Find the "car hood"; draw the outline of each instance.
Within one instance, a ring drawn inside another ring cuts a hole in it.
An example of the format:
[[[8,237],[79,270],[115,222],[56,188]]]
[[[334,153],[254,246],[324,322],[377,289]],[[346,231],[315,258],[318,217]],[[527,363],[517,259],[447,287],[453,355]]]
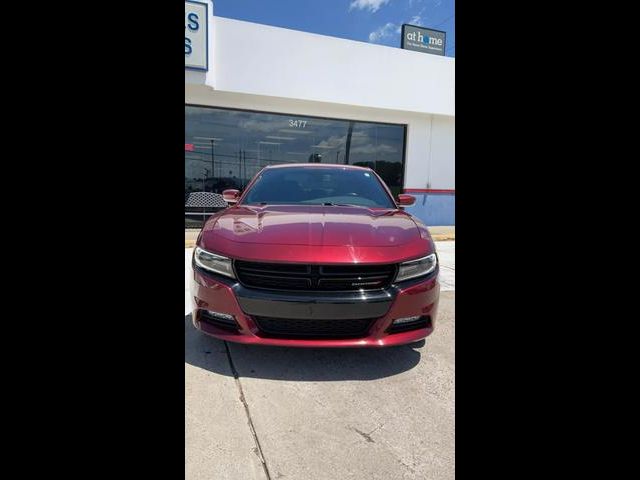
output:
[[[414,258],[420,254],[429,254],[433,247],[430,237],[424,226],[416,224],[412,217],[402,210],[390,209],[376,209],[342,206],[235,206],[227,209],[211,217],[204,226],[198,244],[208,250],[237,258],[267,261],[300,261],[313,262],[320,257],[328,257],[325,261],[361,261],[363,256],[372,261],[387,261],[387,257],[401,258],[408,255]]]

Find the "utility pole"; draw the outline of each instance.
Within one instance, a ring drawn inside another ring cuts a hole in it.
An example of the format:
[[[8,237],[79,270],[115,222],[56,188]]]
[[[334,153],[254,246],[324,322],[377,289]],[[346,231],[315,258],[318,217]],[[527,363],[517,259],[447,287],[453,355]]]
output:
[[[208,176],[209,172],[209,170],[205,168],[204,167],[203,185],[203,192],[207,191],[206,190],[206,186],[205,181]]]
[[[348,130],[347,135],[346,141],[345,164],[349,164],[349,158],[351,146],[351,140],[353,131],[354,123],[355,122],[349,122]]]
[[[215,173],[214,162],[215,156],[214,139],[210,139],[211,145],[211,168],[212,178],[215,177]]]
[[[242,153],[243,159],[243,169],[244,173],[242,179],[242,189],[244,189],[245,185],[245,179],[247,174],[246,165],[246,152],[244,149]]]

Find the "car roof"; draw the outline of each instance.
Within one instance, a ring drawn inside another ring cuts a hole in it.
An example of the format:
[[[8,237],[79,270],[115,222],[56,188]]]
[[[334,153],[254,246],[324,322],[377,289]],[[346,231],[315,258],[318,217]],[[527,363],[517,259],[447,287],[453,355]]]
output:
[[[330,168],[334,169],[339,168],[354,170],[372,170],[368,167],[364,167],[352,165],[339,164],[335,164],[309,163],[288,163],[290,164],[272,165],[268,165],[263,168],[267,169],[271,169],[292,168],[296,167],[299,168]]]

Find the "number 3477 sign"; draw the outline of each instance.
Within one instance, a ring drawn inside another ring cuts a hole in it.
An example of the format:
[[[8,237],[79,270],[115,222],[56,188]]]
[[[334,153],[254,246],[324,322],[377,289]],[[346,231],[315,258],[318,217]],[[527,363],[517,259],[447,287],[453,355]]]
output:
[[[199,70],[208,71],[208,4],[194,1],[185,1],[185,68]]]

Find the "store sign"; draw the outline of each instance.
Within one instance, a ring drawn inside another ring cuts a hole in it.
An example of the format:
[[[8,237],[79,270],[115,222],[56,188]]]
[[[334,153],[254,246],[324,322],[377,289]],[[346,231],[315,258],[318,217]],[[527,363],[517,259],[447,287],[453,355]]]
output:
[[[185,68],[208,71],[208,4],[192,1],[185,1]]]
[[[446,43],[446,32],[416,26],[407,24],[402,25],[402,37],[401,48],[404,49],[444,56]]]

